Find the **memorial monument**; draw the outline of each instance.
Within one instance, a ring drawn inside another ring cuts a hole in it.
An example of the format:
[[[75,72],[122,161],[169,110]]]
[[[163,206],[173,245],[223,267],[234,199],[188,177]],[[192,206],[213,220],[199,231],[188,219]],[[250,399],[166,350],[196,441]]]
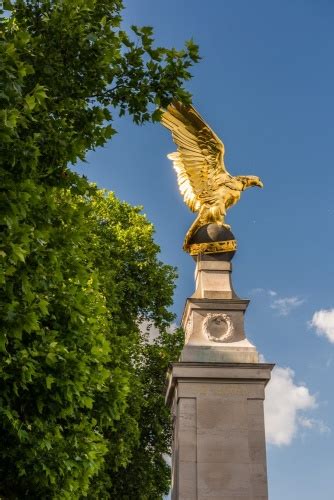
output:
[[[244,317],[249,301],[238,297],[233,289],[231,277],[232,269],[231,261],[237,249],[236,241],[230,227],[225,222],[226,211],[240,199],[241,192],[252,186],[263,187],[261,180],[255,176],[231,176],[224,166],[224,145],[193,107],[174,102],[162,113],[161,123],[171,131],[178,150],[168,156],[173,162],[180,190],[188,207],[199,214],[186,235],[183,247],[196,261],[195,276],[196,289],[193,295],[187,299],[181,324],[185,332],[185,343],[179,362],[173,364],[169,372],[166,401],[171,409],[173,417],[172,500],[268,500],[263,402],[265,387],[270,378],[270,373],[274,365],[259,362],[259,356],[255,346],[250,343],[244,331]]]

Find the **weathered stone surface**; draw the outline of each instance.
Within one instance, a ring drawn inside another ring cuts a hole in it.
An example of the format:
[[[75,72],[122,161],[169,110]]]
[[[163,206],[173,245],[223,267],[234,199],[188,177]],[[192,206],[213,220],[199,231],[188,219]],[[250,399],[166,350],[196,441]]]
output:
[[[228,260],[211,256],[197,256],[195,274],[196,290],[193,296],[187,300],[182,320],[186,338],[180,361],[172,366],[169,375],[166,402],[172,409],[174,417],[173,470],[173,500],[268,500],[263,405],[265,386],[269,380],[273,365],[260,363],[257,348],[248,341],[244,329],[244,317],[249,301],[238,298],[233,289],[231,278],[232,265]]]
[[[205,346],[188,345],[184,347],[181,354],[180,361],[185,362],[201,362],[205,363],[209,362],[240,363],[259,363],[259,355],[255,347],[248,343],[250,345],[241,345],[249,341],[248,340],[223,347]]]
[[[179,400],[179,405],[178,412],[179,410],[178,434],[179,460],[183,462],[196,462],[196,435],[197,429],[196,422],[197,418],[196,403],[196,398],[183,398]]]
[[[198,500],[205,496],[209,498],[218,495],[220,495],[222,499],[226,495],[232,496],[235,495],[242,496],[247,500],[251,486],[249,466],[246,464],[232,464],[210,463],[202,464],[198,464]]]
[[[174,492],[172,496],[173,500],[193,500],[197,499],[197,480],[196,476],[197,472],[195,463],[188,462],[181,462],[181,460],[178,464],[178,474],[177,487]]]
[[[220,431],[198,430],[197,437],[197,463],[220,463],[224,464],[228,463],[245,464],[249,464],[248,430],[241,430],[234,428],[235,429],[222,430]]]
[[[264,388],[269,379],[273,365],[251,363],[247,364],[203,363],[184,363],[175,363],[171,370],[166,400],[176,408],[176,434],[174,444],[173,479],[173,499],[202,500],[268,500],[263,409]]]
[[[199,397],[197,404],[197,427],[198,431],[206,432],[210,431],[211,433],[218,434],[222,431],[243,430],[248,430],[247,413],[247,402],[245,393],[241,395],[235,386],[233,393],[228,395],[224,398],[206,397]],[[232,386],[230,383],[229,388],[230,390]]]

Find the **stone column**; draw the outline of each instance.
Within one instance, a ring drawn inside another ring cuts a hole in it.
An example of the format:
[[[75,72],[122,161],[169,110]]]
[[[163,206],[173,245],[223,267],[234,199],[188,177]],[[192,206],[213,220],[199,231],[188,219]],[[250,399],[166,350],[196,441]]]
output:
[[[233,290],[231,280],[231,263],[209,257],[198,257],[195,274],[196,290],[193,296],[187,300],[182,321],[187,338],[179,362],[172,365],[169,374],[166,401],[172,410],[174,425],[172,469],[172,500],[268,500],[263,402],[265,387],[270,378],[272,364],[259,363],[258,351],[247,339],[244,332],[244,314],[249,302],[238,298]]]

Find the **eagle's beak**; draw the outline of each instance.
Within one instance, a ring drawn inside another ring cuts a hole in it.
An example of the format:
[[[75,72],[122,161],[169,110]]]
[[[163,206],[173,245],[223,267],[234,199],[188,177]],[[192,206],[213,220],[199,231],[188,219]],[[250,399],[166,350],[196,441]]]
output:
[[[260,178],[256,176],[248,176],[248,186],[256,186],[262,188],[263,188],[263,184]]]

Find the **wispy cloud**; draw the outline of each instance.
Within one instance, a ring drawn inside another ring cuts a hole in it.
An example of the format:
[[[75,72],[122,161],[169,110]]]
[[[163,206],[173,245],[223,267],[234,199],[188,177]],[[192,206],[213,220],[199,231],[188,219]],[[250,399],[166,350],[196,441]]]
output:
[[[297,296],[285,297],[281,297],[275,290],[269,289],[259,288],[255,288],[251,290],[251,294],[255,295],[256,294],[261,294],[266,296],[269,300],[270,307],[276,311],[277,311],[280,316],[285,316],[289,315],[292,311],[304,303],[305,299]]]
[[[287,316],[291,311],[295,309],[301,305],[305,302],[305,300],[299,297],[295,296],[291,297],[281,297],[274,300],[273,301],[270,307],[278,312],[279,315],[283,316]]]
[[[329,342],[334,343],[334,308],[332,309],[323,309],[315,312],[310,322],[310,326],[314,328],[319,336],[323,336],[327,338]]]
[[[266,293],[266,290],[264,288],[260,288],[260,287],[258,288],[253,288],[250,293],[253,295],[253,294]]]
[[[319,432],[329,432],[328,427],[321,421],[308,417],[303,413],[317,408],[316,397],[310,393],[309,389],[304,385],[297,385],[294,380],[295,374],[290,368],[275,367],[272,373],[272,378],[266,389],[265,412],[266,438],[269,443],[278,446],[290,445],[293,439],[298,433],[300,429],[316,430]]]
[[[315,430],[321,433],[322,434],[328,434],[332,431],[331,430],[322,420],[318,419],[310,418],[303,416],[299,416],[298,421],[301,427],[303,427],[307,429]]]

